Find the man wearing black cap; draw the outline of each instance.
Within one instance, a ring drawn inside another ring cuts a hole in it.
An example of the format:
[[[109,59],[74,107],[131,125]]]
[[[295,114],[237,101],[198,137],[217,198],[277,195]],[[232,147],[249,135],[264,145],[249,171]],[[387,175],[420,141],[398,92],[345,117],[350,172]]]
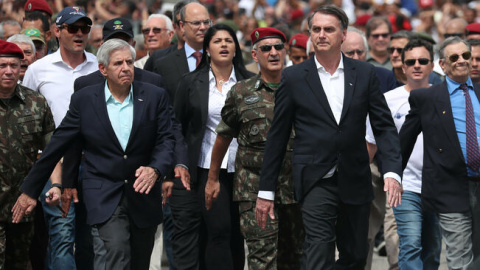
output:
[[[259,186],[260,170],[264,154],[265,142],[273,116],[275,93],[279,86],[286,53],[285,45],[286,39],[285,35],[276,28],[256,28],[251,34],[253,46],[251,53],[254,60],[260,67],[260,74],[248,79],[238,82],[229,92],[222,111],[222,119],[216,129],[217,137],[213,149],[209,175],[205,190],[206,206],[208,210],[220,192],[219,175],[222,161],[233,138],[237,138],[239,146],[236,154],[233,200],[239,202],[241,229],[246,241],[249,252],[248,261],[249,269],[300,269],[304,234],[300,208],[293,195],[294,191],[291,176],[291,160],[293,136],[287,148],[287,153],[278,182],[275,200],[275,209],[278,220],[269,220],[265,230],[260,230],[255,220],[255,205]]]
[[[256,208],[256,218],[261,228],[266,228],[267,218],[274,219],[274,201],[277,181],[293,126],[295,131],[292,172],[296,198],[301,204],[305,231],[304,258],[303,264],[306,269],[364,269],[368,253],[367,235],[370,204],[373,198],[368,154],[365,143],[365,123],[368,114],[379,148],[383,155],[384,183],[384,190],[388,192],[388,203],[397,207],[401,197],[401,167],[400,142],[390,111],[381,92],[374,67],[367,63],[344,57],[341,52],[341,44],[346,38],[348,18],[343,10],[333,5],[326,5],[316,9],[309,18],[310,37],[315,53],[315,57],[283,70],[281,83],[275,97],[275,110],[272,124],[267,136],[264,159],[262,164],[260,184]],[[335,262],[335,250],[337,246],[340,258]]]
[[[68,109],[73,89],[73,83],[76,78],[98,70],[98,64],[95,56],[84,51],[92,22],[79,7],[65,7],[57,16],[56,25],[54,33],[59,43],[59,50],[52,54],[48,55],[29,66],[24,78],[23,85],[43,94],[51,107],[56,126],[60,124]],[[54,269],[75,269],[75,263],[73,255],[74,238],[74,227],[75,212],[74,207],[70,208],[72,199],[78,203],[77,193],[75,189],[66,188],[62,195],[62,207],[67,216],[62,219],[62,212],[55,207],[49,206],[42,201],[50,236],[49,251],[47,255],[47,266]],[[50,188],[50,183],[46,184],[42,197]],[[80,264],[84,260],[78,260]]]
[[[0,234],[0,269],[27,269],[28,259],[28,254],[31,238],[33,234],[33,217],[29,216],[21,223],[13,224],[11,210],[20,192],[19,187],[36,160],[38,151],[44,148],[55,128],[52,114],[44,97],[37,92],[31,90],[17,83],[20,73],[21,60],[24,56],[22,51],[16,44],[0,40],[0,178]],[[61,182],[58,177],[55,182]],[[33,200],[34,205],[37,200]]]

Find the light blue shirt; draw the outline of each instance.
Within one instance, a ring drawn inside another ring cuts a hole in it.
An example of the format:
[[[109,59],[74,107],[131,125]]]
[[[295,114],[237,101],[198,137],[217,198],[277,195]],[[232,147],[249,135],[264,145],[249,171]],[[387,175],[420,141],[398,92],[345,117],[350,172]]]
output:
[[[465,161],[467,164],[466,145],[466,110],[465,99],[463,91],[460,87],[461,83],[459,83],[446,76],[446,80],[448,89],[450,95],[450,99],[452,108],[452,112],[457,135],[459,139],[460,144]],[[480,104],[476,95],[473,89],[473,83],[469,77],[466,83],[468,87],[470,96],[472,103],[475,116],[475,120],[477,135],[477,142],[480,134]],[[468,176],[478,176],[480,175],[478,171],[476,172],[467,167]]]
[[[196,51],[186,43],[185,42],[184,49],[185,47],[185,51],[190,72],[194,71],[196,68],[196,59],[193,55],[193,53]],[[199,51],[202,53],[203,53],[203,49]]]
[[[125,151],[130,135],[132,127],[133,121],[133,87],[131,86],[129,94],[126,98],[122,103],[116,100],[112,95],[110,91],[106,81],[104,90],[105,92],[105,98],[109,119],[118,140],[124,151]]]

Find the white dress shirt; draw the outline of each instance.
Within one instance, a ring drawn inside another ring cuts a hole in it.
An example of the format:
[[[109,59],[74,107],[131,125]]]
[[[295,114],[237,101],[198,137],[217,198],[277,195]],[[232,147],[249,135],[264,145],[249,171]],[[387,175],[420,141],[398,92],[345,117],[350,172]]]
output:
[[[208,112],[205,134],[203,138],[199,160],[197,165],[202,168],[209,169],[210,167],[213,147],[216,139],[217,134],[215,130],[221,119],[221,111],[226,101],[227,94],[232,86],[237,82],[234,69],[233,68],[229,78],[222,86],[222,92],[219,91],[216,86],[216,80],[211,69],[209,72],[209,89]],[[227,169],[228,172],[234,172],[234,166],[236,153],[238,146],[237,140],[233,139],[228,149],[221,166],[222,169]]]

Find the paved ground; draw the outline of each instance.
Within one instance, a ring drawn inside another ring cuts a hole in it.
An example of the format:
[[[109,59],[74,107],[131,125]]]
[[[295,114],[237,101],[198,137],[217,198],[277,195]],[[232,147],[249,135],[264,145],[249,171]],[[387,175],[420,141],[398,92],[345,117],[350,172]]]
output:
[[[372,270],[388,270],[388,264],[387,259],[388,258],[379,256],[375,253],[374,254],[372,266]],[[448,269],[445,257],[445,246],[443,246],[440,260],[441,264],[440,265],[439,270],[448,270]],[[162,261],[163,265],[165,265],[167,262],[165,254],[163,255]],[[168,268],[169,267],[163,266],[161,270],[168,270]],[[248,270],[248,269],[247,265],[244,270]]]

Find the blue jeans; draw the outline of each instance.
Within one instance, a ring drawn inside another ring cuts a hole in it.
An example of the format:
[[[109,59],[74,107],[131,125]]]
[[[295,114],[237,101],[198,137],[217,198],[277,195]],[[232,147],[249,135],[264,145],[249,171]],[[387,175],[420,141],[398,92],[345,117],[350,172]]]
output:
[[[399,256],[398,265],[400,270],[409,269],[438,269],[440,261],[441,245],[441,231],[436,213],[425,212],[422,208],[421,199],[421,195],[410,191],[405,191],[402,196],[400,205],[393,209],[397,224],[397,232],[399,236]]]
[[[67,269],[71,270],[76,268],[74,257],[75,225],[75,207],[73,201],[71,202],[71,206],[68,214],[66,218],[62,218],[62,213],[57,207],[48,205],[45,201],[45,194],[51,187],[50,179],[45,186],[40,197],[49,234],[49,244],[47,249],[46,262],[46,269]]]

